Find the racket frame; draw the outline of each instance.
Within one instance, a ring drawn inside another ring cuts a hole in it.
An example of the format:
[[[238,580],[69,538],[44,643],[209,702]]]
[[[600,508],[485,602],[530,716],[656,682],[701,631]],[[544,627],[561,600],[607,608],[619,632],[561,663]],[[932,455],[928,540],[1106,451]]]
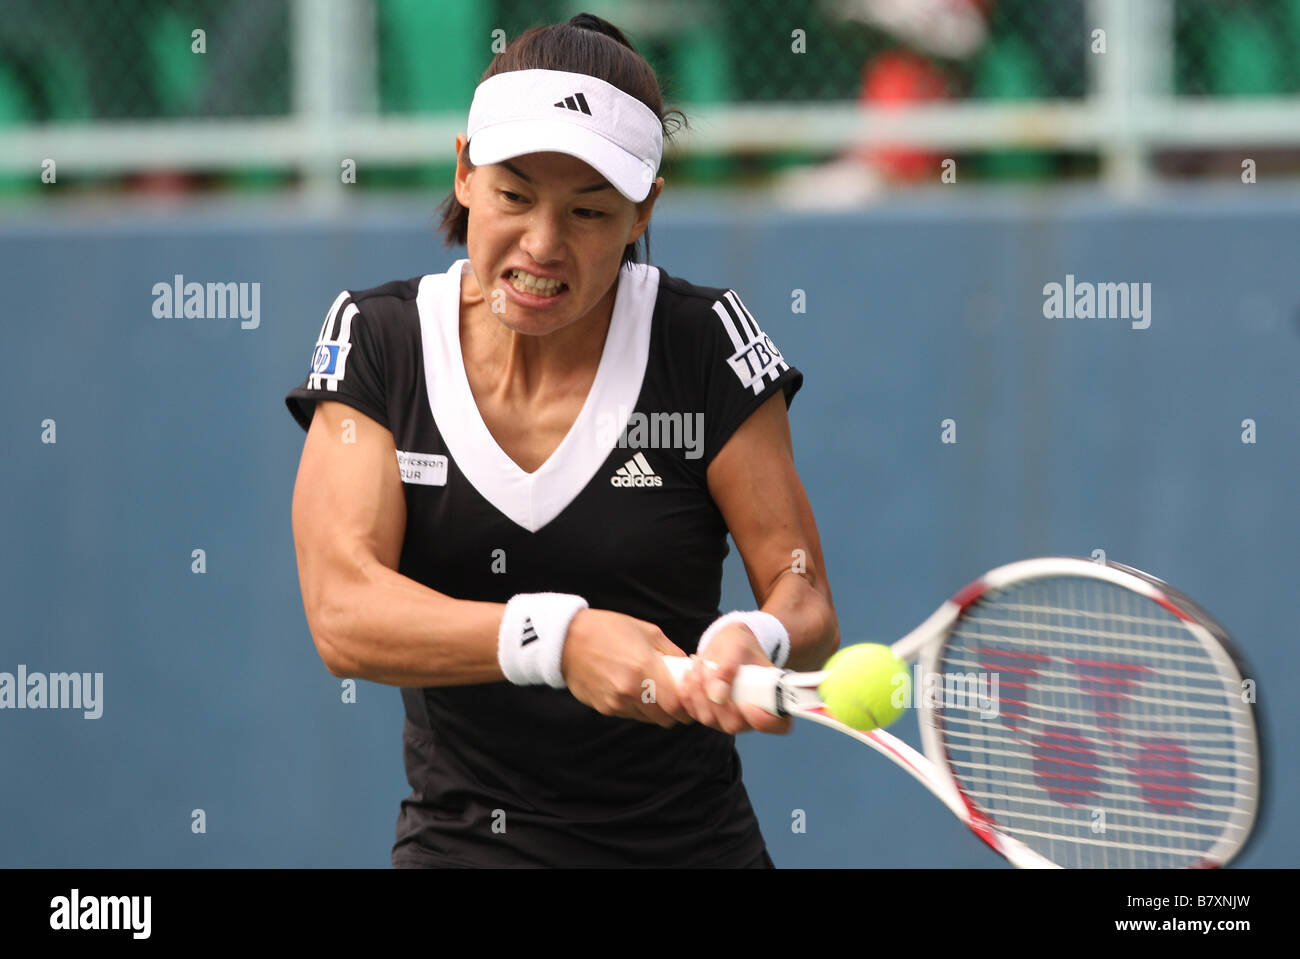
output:
[[[778,715],[790,715],[832,728],[865,744],[900,767],[936,795],[954,815],[1000,855],[1019,868],[1063,868],[1005,832],[964,793],[954,773],[943,738],[942,711],[913,689],[913,708],[917,708],[923,753],[882,729],[857,730],[832,717],[816,689],[829,673],[825,671],[803,673],[742,665],[733,683],[733,700],[758,705]],[[920,664],[924,674],[939,674],[945,645],[966,610],[993,593],[1034,580],[1064,576],[1089,578],[1114,584],[1151,599],[1178,619],[1203,646],[1228,690],[1230,679],[1240,684],[1249,671],[1225,628],[1189,598],[1153,576],[1123,564],[1070,557],[1042,557],[1015,562],[994,568],[956,593],[913,630],[891,645],[891,650],[904,662]],[[1228,829],[1194,866],[1205,868],[1222,866],[1242,851],[1255,829],[1262,791],[1261,740],[1254,704],[1236,712],[1247,720],[1238,735],[1239,748],[1253,757],[1253,785],[1246,804],[1235,809],[1229,821],[1236,831]],[[664,657],[677,680],[692,661],[679,657]]]
[[[940,673],[944,646],[966,610],[991,594],[1035,580],[1063,576],[1091,578],[1129,589],[1155,602],[1176,617],[1201,644],[1213,662],[1227,692],[1231,678],[1240,692],[1245,665],[1226,630],[1201,607],[1162,581],[1137,569],[1109,561],[1102,562],[1074,557],[1043,557],[1015,562],[993,569],[963,588],[920,625],[890,647],[904,661],[920,660],[924,673]],[[961,817],[978,836],[1015,865],[1023,868],[1048,867],[1057,865],[1001,831],[963,792],[954,774],[943,738],[942,712],[921,696],[919,719],[923,750],[944,787],[934,792],[955,812],[951,798],[954,793],[970,815]],[[1248,706],[1236,713],[1246,720],[1246,729],[1237,731],[1237,748],[1253,756],[1253,787],[1244,806],[1238,804],[1218,841],[1194,864],[1194,868],[1215,868],[1226,864],[1243,849],[1253,830],[1261,796],[1259,729],[1253,709]]]

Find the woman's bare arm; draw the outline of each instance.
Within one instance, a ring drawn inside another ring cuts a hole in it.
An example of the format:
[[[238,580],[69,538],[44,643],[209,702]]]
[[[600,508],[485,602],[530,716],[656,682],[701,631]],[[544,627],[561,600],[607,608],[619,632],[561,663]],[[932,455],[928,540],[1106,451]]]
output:
[[[326,400],[318,403],[303,449],[293,497],[292,518],[301,589],[308,625],[321,658],[332,674],[401,686],[455,685],[504,680],[497,658],[497,632],[505,605],[456,600],[397,573],[406,523],[405,500],[391,432],[353,407]]]
[[[707,476],[710,489],[743,558],[758,608],[776,617],[789,633],[790,647],[786,667],[802,671],[818,670],[839,644],[839,631],[814,516],[795,467],[784,396],[777,393],[746,419],[710,464]],[[712,667],[694,666],[677,688],[689,714],[697,721],[733,734],[751,729],[782,734],[790,729],[790,719],[775,717],[756,707],[730,703],[728,691],[740,664],[771,665],[766,653],[749,627],[734,623],[713,635],[705,656]]]
[[[713,459],[708,472],[709,487],[741,554],[759,608],[778,617],[790,634],[791,646],[786,667],[801,671],[818,670],[839,644],[839,632],[814,514],[795,467],[785,398],[779,393],[771,397],[747,419]]]
[[[498,659],[498,636],[505,604],[456,600],[397,573],[406,527],[405,501],[392,433],[370,418],[343,403],[324,401],[318,403],[304,446],[294,493],[292,516],[302,594],[309,628],[322,660],[333,675],[409,687],[456,685],[505,681]],[[657,626],[610,610],[580,610],[570,625],[563,653],[563,673],[573,696],[600,712],[667,726],[691,720],[671,689],[672,681],[659,656],[681,653]],[[664,689],[656,701],[645,701],[641,681],[649,675]]]

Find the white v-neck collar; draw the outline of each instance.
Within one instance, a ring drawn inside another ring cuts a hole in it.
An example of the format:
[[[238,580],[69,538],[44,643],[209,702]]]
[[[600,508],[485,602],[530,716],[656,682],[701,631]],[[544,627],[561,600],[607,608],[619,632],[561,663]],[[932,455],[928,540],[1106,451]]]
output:
[[[614,448],[640,395],[648,359],[652,318],[659,280],[659,269],[642,264],[627,264],[621,269],[611,320],[597,372],[585,402],[567,435],[542,466],[532,473],[525,472],[499,446],[485,424],[470,389],[462,355],[459,332],[460,289],[462,272],[469,269],[468,259],[457,260],[446,273],[425,275],[420,282],[416,301],[421,325],[425,377],[431,411],[453,462],[478,492],[505,516],[533,533],[554,519],[583,490]],[[601,428],[616,423],[616,429]]]

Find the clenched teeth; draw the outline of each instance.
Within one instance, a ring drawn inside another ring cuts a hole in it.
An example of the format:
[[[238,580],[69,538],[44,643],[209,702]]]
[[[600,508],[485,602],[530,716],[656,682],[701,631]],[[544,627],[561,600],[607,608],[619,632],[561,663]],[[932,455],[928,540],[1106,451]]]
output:
[[[551,296],[559,292],[565,285],[562,281],[538,277],[521,270],[515,269],[509,274],[509,281],[518,290],[540,296]]]

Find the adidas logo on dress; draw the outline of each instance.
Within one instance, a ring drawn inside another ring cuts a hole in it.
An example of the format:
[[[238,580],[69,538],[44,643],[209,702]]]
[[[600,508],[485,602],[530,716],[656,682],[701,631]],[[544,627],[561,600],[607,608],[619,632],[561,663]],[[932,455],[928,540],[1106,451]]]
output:
[[[610,478],[611,485],[618,487],[661,487],[663,483],[662,478],[655,473],[642,452],[638,452]]]

